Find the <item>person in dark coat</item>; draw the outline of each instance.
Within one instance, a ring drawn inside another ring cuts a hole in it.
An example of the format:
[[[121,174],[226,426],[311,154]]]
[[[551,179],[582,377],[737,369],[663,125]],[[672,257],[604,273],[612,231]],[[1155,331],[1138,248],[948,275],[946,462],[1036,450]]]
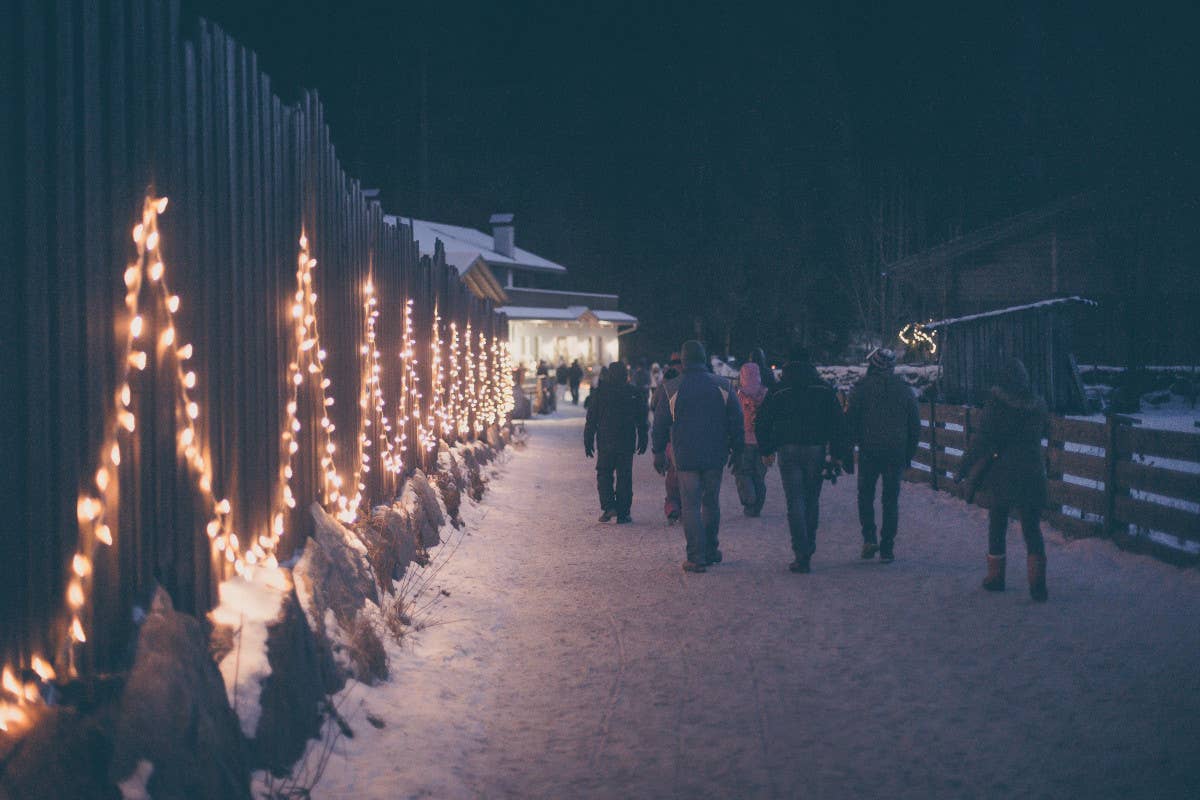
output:
[[[979,485],[974,488],[988,492],[992,498],[989,516],[988,572],[982,587],[990,591],[1004,591],[1006,576],[1006,536],[1010,510],[1018,510],[1026,547],[1029,588],[1032,599],[1039,602],[1047,601],[1045,545],[1040,526],[1040,511],[1047,503],[1047,475],[1041,441],[1047,430],[1049,416],[1045,401],[1033,392],[1027,370],[1019,359],[1009,358],[1003,367],[997,385],[993,387],[960,465],[957,480],[973,474]]]
[[[573,361],[568,373],[568,379],[573,405],[578,405],[580,392],[580,387],[584,372],[577,359]]]
[[[863,539],[862,559],[871,559],[878,551],[881,561],[888,563],[894,560],[894,543],[898,528],[898,505],[901,477],[915,453],[920,438],[920,418],[916,397],[904,379],[894,373],[895,355],[892,350],[880,348],[869,354],[867,374],[852,388],[848,402],[847,419],[852,440],[859,446],[858,507]],[[882,478],[882,527],[877,541],[874,504],[875,487]]]
[[[569,373],[569,368],[564,359],[560,358],[559,362],[555,370],[555,381],[557,385],[557,389],[558,399],[565,400],[568,387]]]
[[[606,376],[588,399],[589,406],[584,431],[585,455],[590,458],[596,455],[597,485],[602,513],[598,521],[607,523],[615,516],[619,524],[631,524],[632,482],[632,462],[634,453],[645,454],[648,442],[647,408],[641,392],[627,382],[627,373],[624,364],[615,361],[608,367]]]
[[[791,542],[795,559],[788,567],[794,573],[808,573],[815,546],[819,514],[819,498],[827,462],[835,467],[853,457],[843,413],[833,388],[821,380],[813,364],[805,360],[787,362],[783,369],[783,379],[778,390],[768,395],[758,414],[755,429],[760,451],[765,458],[777,453],[786,501]]]
[[[651,380],[651,374],[645,358],[639,360],[637,368],[634,370],[631,384],[643,394],[643,400],[648,406],[650,398]]]
[[[767,389],[768,393],[777,390],[780,385],[773,369],[769,363],[762,348],[754,348],[751,352],[747,361],[756,364],[759,368],[762,385]]]
[[[652,435],[655,469],[661,474],[667,473],[666,447],[670,443],[678,476],[688,557],[682,568],[689,572],[704,572],[707,565],[719,563],[722,558],[718,538],[720,520],[719,493],[724,466],[735,462],[745,443],[741,407],[729,382],[708,372],[704,347],[699,341],[686,341],[682,348],[683,373],[665,384],[656,402]]]

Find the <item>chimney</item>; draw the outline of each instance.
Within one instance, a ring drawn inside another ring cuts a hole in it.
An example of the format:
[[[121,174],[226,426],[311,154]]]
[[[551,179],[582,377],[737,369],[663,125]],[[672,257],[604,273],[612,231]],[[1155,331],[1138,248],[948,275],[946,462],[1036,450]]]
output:
[[[492,227],[493,237],[493,251],[510,258],[514,257],[515,236],[514,217],[513,213],[496,213],[491,216],[489,221]]]

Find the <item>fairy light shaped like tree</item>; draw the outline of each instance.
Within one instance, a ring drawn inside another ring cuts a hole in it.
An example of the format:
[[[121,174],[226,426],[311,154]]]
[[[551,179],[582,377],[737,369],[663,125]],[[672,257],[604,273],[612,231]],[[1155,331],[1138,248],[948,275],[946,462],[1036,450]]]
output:
[[[450,378],[448,388],[448,415],[451,425],[451,435],[458,437],[464,437],[467,432],[467,421],[465,417],[467,408],[464,391],[463,364],[459,332],[456,322],[452,321],[450,325],[451,336],[450,347]]]

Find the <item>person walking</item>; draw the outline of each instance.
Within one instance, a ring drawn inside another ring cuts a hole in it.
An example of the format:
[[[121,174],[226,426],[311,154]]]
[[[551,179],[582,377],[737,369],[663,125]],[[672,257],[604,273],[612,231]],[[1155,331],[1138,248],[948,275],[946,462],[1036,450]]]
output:
[[[647,365],[646,358],[641,358],[633,372],[631,383],[642,395],[644,404],[648,407],[650,398],[651,384],[651,375]]]
[[[663,381],[663,371],[659,363],[655,362],[650,366],[650,385],[651,397],[655,393]]]
[[[596,457],[597,485],[602,512],[599,521],[608,522],[615,517],[618,524],[631,524],[632,484],[632,465],[634,453],[641,455],[646,452],[648,435],[647,412],[644,398],[639,390],[627,382],[627,371],[623,364],[614,361],[608,368],[606,377],[587,399],[589,404],[584,431],[585,455],[589,458]]]
[[[756,364],[759,368],[761,382],[768,392],[775,391],[779,386],[779,382],[776,377],[774,370],[768,362],[763,349],[759,347],[753,349],[746,361]]]
[[[982,489],[991,493],[987,563],[988,569],[982,587],[989,591],[1004,591],[1006,581],[1006,544],[1009,515],[1014,508],[1018,512],[1027,552],[1027,572],[1030,596],[1036,602],[1047,601],[1045,544],[1040,527],[1040,511],[1047,503],[1047,475],[1041,441],[1047,431],[1049,415],[1045,401],[1033,392],[1027,370],[1019,359],[1009,358],[1003,366],[997,384],[992,389],[960,466],[956,481],[972,480],[971,491]]]
[[[558,400],[565,401],[568,388],[569,370],[564,358],[560,358],[558,364],[555,370],[555,379],[557,386]]]
[[[687,558],[683,565],[685,572],[704,573],[707,565],[720,563],[722,556],[719,546],[719,491],[725,464],[734,464],[744,445],[744,432],[741,407],[728,381],[712,374],[707,370],[705,349],[699,341],[689,340],[681,347],[683,374],[663,385],[657,399],[652,433],[655,470],[665,475],[668,467],[666,448],[670,442],[678,475]]]
[[[668,442],[665,452],[667,467],[665,480],[664,514],[669,525],[673,525],[680,520],[682,507],[677,472],[675,465],[672,445]],[[680,376],[682,369],[682,361],[679,353],[674,351],[669,358],[667,368],[651,400],[651,412],[657,407],[658,397],[667,382]]]
[[[842,410],[833,389],[821,379],[805,352],[801,351],[785,364],[779,390],[769,394],[758,412],[755,428],[759,450],[765,458],[777,453],[787,508],[787,516],[794,558],[788,569],[795,573],[809,573],[816,544],[820,493],[827,468],[835,473],[843,461],[853,459]]]
[[[767,389],[761,382],[758,364],[747,362],[740,367],[737,393],[743,416],[745,445],[735,467],[735,479],[739,497],[746,517],[759,517],[765,501],[765,477],[770,459],[761,457],[758,441],[755,432],[755,420],[767,396]]]
[[[898,504],[901,476],[915,454],[920,434],[920,420],[916,397],[905,380],[894,373],[896,357],[890,349],[878,348],[869,355],[867,374],[854,385],[848,401],[847,417],[852,439],[859,446],[858,483],[858,509],[863,539],[861,558],[870,559],[878,553],[883,563],[894,561],[894,544],[898,528]],[[882,524],[878,540],[874,505],[875,486],[882,480]]]
[[[579,405],[580,386],[583,376],[583,371],[577,359],[573,361],[568,373],[568,379],[573,405]]]

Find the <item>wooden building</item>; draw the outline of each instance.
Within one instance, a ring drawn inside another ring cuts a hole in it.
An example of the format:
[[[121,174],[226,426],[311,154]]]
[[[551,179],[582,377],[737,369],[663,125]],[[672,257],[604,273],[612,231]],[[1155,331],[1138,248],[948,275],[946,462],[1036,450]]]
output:
[[[891,263],[885,270],[884,329],[892,332],[910,322],[966,316],[1035,303],[1045,299],[1077,296],[1096,301],[1096,311],[1076,320],[1075,352],[1081,362],[1120,365],[1144,363],[1172,364],[1193,363],[1200,344],[1200,326],[1194,323],[1200,304],[1200,288],[1196,282],[1200,224],[1200,210],[1193,200],[1112,191],[1077,195],[1003,220]]]
[[[1096,303],[1077,297],[1067,297],[929,323],[925,329],[937,332],[941,357],[940,393],[944,401],[955,404],[981,405],[986,399],[1006,359],[1012,357],[1021,358],[1029,372],[1034,392],[1044,397],[1051,411],[1058,413],[1081,413],[1086,411],[1086,400],[1073,353],[1073,328],[1079,312],[1093,309]]]

